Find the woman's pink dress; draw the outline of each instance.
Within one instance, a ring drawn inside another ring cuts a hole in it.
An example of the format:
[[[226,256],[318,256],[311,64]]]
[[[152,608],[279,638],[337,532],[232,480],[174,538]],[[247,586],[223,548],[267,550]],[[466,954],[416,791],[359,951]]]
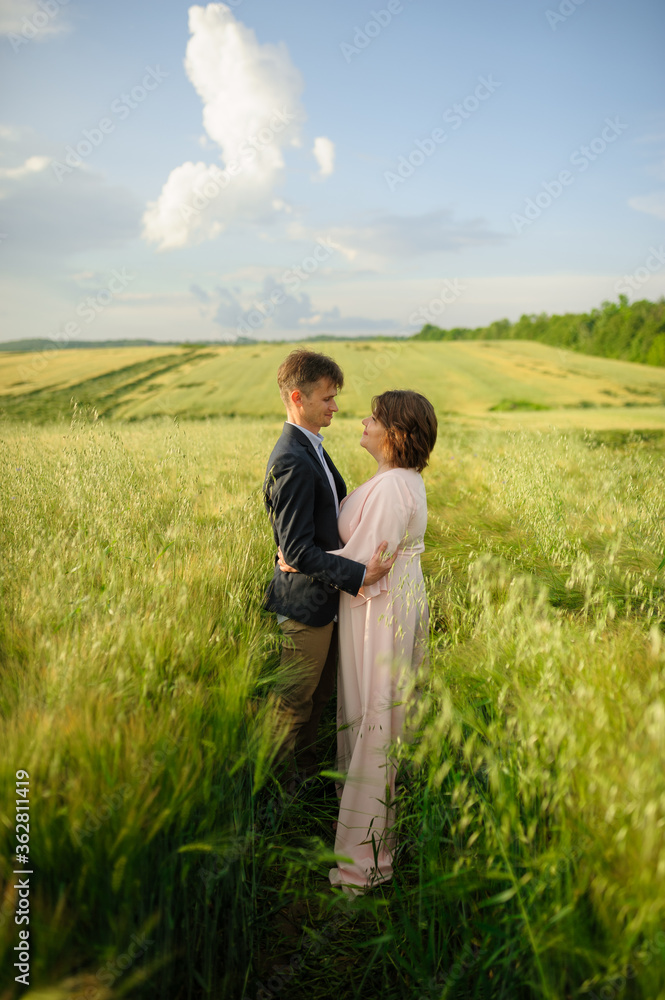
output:
[[[362,588],[356,598],[344,593],[340,595],[339,626],[340,652],[338,683],[338,769],[347,776],[342,787],[335,848],[340,860],[330,874],[331,883],[363,887],[392,877],[393,838],[385,831],[394,821],[393,808],[387,804],[394,798],[396,767],[387,757],[388,746],[404,734],[406,707],[403,697],[424,659],[428,629],[428,608],[420,562],[427,520],[426,492],[421,475],[413,469],[394,468],[377,475],[352,492],[343,502],[339,517],[339,535],[345,546],[336,553],[367,564],[382,540],[388,540],[388,551],[402,550],[388,575],[374,585]]]

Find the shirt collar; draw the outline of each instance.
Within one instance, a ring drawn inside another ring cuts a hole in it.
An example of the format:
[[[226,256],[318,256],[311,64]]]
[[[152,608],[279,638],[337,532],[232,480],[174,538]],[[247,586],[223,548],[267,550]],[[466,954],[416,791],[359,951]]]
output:
[[[310,440],[316,449],[323,443],[324,439],[320,433],[315,433],[296,424],[288,420],[285,422],[295,427]]]

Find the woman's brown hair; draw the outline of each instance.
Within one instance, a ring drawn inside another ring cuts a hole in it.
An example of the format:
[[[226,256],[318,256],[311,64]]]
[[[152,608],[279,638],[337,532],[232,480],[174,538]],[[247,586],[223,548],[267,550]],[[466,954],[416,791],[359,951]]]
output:
[[[384,444],[386,458],[394,466],[405,468],[413,468],[420,472],[427,466],[429,457],[436,441],[438,425],[433,406],[423,395],[410,390],[390,390],[372,398],[372,414],[384,426],[386,433]]]

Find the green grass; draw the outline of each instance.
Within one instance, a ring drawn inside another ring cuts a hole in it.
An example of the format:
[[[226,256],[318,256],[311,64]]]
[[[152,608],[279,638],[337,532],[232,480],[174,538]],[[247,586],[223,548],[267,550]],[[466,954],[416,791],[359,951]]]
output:
[[[529,411],[540,411],[549,409],[549,407],[532,401],[525,400],[503,399],[500,402],[489,408],[491,412]]]
[[[279,631],[259,607],[272,560],[272,543],[259,492],[265,461],[282,421],[268,419],[150,420],[129,424],[88,419],[80,408],[70,423],[4,424],[0,493],[0,714],[2,721],[0,956],[4,1000],[20,995],[12,986],[17,927],[13,924],[14,774],[21,767],[31,774],[31,1000],[233,997],[500,998],[665,997],[665,541],[665,450],[662,436],[476,428],[446,419],[426,477],[430,513],[425,568],[432,616],[430,671],[420,690],[413,741],[400,749],[397,873],[393,883],[350,905],[328,888],[334,805],[283,801],[271,773],[274,682]],[[337,420],[326,436],[333,456],[352,487],[372,472],[354,421]],[[334,767],[334,706],[322,730],[321,760]],[[137,937],[144,950],[127,959]]]

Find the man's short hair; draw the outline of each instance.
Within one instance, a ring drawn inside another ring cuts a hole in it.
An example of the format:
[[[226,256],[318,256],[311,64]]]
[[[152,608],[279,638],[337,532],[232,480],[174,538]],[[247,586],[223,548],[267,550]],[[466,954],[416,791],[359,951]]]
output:
[[[287,406],[292,392],[297,389],[305,395],[309,395],[316,383],[323,378],[328,380],[334,384],[338,391],[343,387],[344,379],[343,372],[337,363],[331,358],[321,353],[302,349],[296,349],[291,352],[278,369],[277,381],[282,399]]]

